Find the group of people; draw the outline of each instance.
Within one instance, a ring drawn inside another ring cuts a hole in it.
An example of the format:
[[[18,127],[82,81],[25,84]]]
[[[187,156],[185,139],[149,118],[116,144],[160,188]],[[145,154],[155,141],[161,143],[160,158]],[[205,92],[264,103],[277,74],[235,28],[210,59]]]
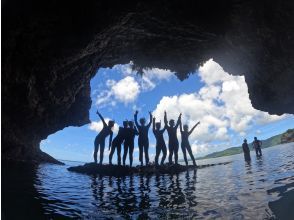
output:
[[[256,156],[258,157],[262,156],[262,152],[261,149],[262,143],[261,141],[256,138],[258,137],[254,137],[254,141],[252,142],[253,148],[256,152]],[[246,139],[244,139],[244,141],[242,145],[242,148],[244,153],[244,157],[245,161],[251,161],[250,152],[250,150]]]
[[[103,127],[102,129],[95,139],[94,144],[94,160],[97,164],[97,154],[100,146],[100,159],[99,163],[102,164],[103,160],[105,144],[105,140],[109,135],[109,148],[110,152],[109,157],[109,163],[112,164],[112,158],[116,149],[117,153],[117,159],[118,165],[121,165],[121,146],[124,145],[123,160],[123,165],[126,165],[127,154],[129,154],[129,160],[131,167],[133,162],[134,140],[136,135],[138,135],[139,159],[142,166],[143,164],[143,153],[145,157],[145,164],[149,165],[149,143],[148,132],[152,123],[152,128],[156,141],[156,149],[155,164],[159,166],[159,156],[162,151],[162,156],[160,164],[163,165],[167,155],[167,149],[163,135],[166,130],[169,138],[168,144],[169,154],[168,161],[171,165],[173,162],[173,155],[174,157],[174,163],[178,164],[178,156],[179,142],[177,136],[177,130],[180,126],[181,139],[182,137],[181,147],[186,165],[188,165],[187,150],[195,166],[197,167],[188,138],[200,122],[194,125],[190,131],[187,125],[182,125],[181,114],[179,116],[176,123],[173,119],[168,121],[166,111],[164,114],[164,126],[161,130],[161,122],[156,122],[156,118],[152,116],[151,112],[149,112],[150,119],[148,124],[146,124],[146,119],[141,117],[138,124],[138,111],[135,112],[134,117],[134,121],[123,121],[123,126],[119,128],[117,136],[112,140],[113,133],[112,129],[114,126],[114,121],[110,120],[107,125],[102,115],[97,110],[97,113],[103,123]]]

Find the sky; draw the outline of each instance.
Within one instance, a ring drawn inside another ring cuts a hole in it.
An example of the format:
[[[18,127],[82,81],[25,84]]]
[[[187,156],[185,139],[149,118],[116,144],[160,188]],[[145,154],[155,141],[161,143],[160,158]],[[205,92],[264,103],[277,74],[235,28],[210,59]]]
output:
[[[58,159],[88,162],[93,161],[94,139],[102,128],[102,123],[96,113],[97,109],[103,115],[106,121],[112,118],[116,122],[113,130],[115,136],[123,120],[133,120],[134,111],[139,110],[138,118],[144,117],[149,120],[148,112],[151,111],[157,122],[161,121],[163,126],[163,114],[166,110],[168,119],[177,119],[181,112],[183,124],[187,124],[190,128],[200,120],[200,124],[192,133],[189,140],[195,157],[199,157],[217,151],[223,150],[230,147],[241,145],[245,137],[251,142],[255,136],[262,140],[285,131],[294,125],[294,116],[287,114],[281,116],[273,115],[254,109],[249,98],[247,85],[243,76],[234,76],[224,71],[219,64],[210,59],[192,74],[188,79],[181,81],[169,70],[155,68],[144,69],[142,76],[132,69],[133,63],[115,65],[111,68],[100,68],[95,76],[91,81],[91,93],[92,105],[90,111],[90,117],[91,123],[80,127],[68,127],[49,136],[41,142],[41,149]],[[150,146],[149,151],[150,160],[154,161],[155,151],[155,138],[150,128],[149,133]],[[134,155],[134,164],[138,164],[138,146],[136,137]],[[108,163],[109,148],[105,147],[103,163]],[[164,136],[167,145],[168,139],[166,132]],[[182,153],[179,148],[179,158],[182,159]],[[117,162],[115,155],[112,162]],[[178,130],[178,136],[180,141],[180,135]],[[108,146],[108,138],[105,145]]]

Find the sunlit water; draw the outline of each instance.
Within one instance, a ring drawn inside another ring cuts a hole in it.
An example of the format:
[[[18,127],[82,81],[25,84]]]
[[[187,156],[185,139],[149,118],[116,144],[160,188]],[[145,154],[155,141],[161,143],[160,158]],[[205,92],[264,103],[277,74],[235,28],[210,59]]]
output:
[[[184,218],[209,219],[213,218],[230,219],[269,219],[275,217],[275,213],[268,202],[276,201],[288,193],[292,193],[292,198],[279,212],[289,212],[289,207],[294,207],[293,201],[294,179],[294,143],[270,148],[263,150],[263,157],[258,160],[251,151],[252,163],[247,165],[241,155],[198,161],[198,164],[214,163],[232,161],[232,163],[225,165],[221,165],[200,169],[196,172],[192,171],[182,173],[178,175],[144,176],[130,176],[122,178],[90,176],[67,171],[67,167],[78,164],[69,162],[64,166],[45,164],[39,166],[34,183],[38,193],[37,199],[41,204],[47,218],[69,217],[97,219],[98,218],[129,218],[133,219],[142,218],[156,219],[161,218]]]

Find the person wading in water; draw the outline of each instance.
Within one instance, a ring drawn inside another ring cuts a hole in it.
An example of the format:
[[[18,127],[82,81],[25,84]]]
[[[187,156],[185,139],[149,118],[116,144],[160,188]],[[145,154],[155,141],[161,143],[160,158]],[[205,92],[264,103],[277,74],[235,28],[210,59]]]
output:
[[[96,113],[100,118],[103,124],[103,127],[99,134],[96,137],[94,143],[94,160],[96,164],[97,162],[97,155],[99,147],[100,145],[100,162],[98,163],[102,164],[103,160],[105,144],[105,140],[108,135],[110,135],[109,142],[109,147],[111,146],[112,138],[113,134],[112,129],[114,125],[114,121],[110,120],[107,125],[102,115],[97,111]]]

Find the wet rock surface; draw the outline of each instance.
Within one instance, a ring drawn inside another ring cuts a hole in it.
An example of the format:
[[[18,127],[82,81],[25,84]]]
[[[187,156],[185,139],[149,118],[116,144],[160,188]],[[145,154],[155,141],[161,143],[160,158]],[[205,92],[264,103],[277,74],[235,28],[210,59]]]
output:
[[[149,175],[172,174],[176,174],[187,171],[191,170],[195,170],[207,167],[219,165],[225,165],[231,162],[224,162],[226,163],[221,163],[201,165],[197,166],[191,165],[185,166],[178,164],[171,164],[173,165],[166,164],[158,166],[153,165],[143,166],[139,166],[133,167],[117,165],[101,165],[93,163],[87,163],[81,166],[69,167],[68,170],[71,171],[86,174],[92,175],[111,176],[126,176],[135,174],[142,175]]]
[[[206,1],[168,1],[164,0],[154,1],[58,1],[12,0],[2,2],[2,136],[2,157],[6,158],[31,160],[36,159],[40,161],[46,159],[39,149],[39,143],[49,135],[68,126],[80,126],[89,123],[90,93],[90,81],[99,67],[110,67],[116,64],[128,63],[131,59],[138,70],[147,67],[167,68],[175,72],[179,79],[183,80],[201,64],[211,58],[220,64],[228,72],[235,75],[244,75],[248,86],[251,101],[255,108],[277,114],[294,112],[293,68],[294,60],[294,2],[290,0],[282,1],[264,0],[258,1],[228,0]]]

